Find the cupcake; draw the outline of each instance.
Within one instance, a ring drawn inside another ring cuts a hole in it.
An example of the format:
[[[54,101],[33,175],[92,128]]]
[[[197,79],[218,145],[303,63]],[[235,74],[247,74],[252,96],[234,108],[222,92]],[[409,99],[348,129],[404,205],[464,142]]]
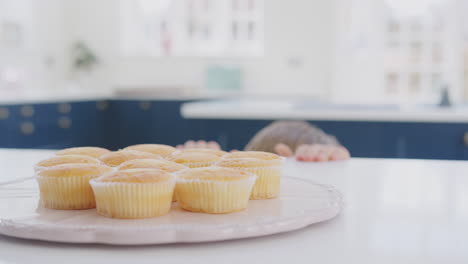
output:
[[[190,148],[188,149],[184,149],[179,152],[182,153],[207,153],[215,155],[221,157],[227,154],[227,152],[221,150],[204,148]],[[174,154],[176,154],[175,152]]]
[[[150,168],[163,170],[170,173],[178,171],[189,168],[181,164],[166,160],[146,159],[136,159],[134,160],[130,160],[123,163],[118,166],[118,170],[123,170],[141,168]]]
[[[283,160],[279,155],[277,159],[264,159],[248,157],[224,159],[215,164],[217,166],[237,169],[254,173],[257,177],[250,199],[268,199],[277,197],[279,195]]]
[[[118,166],[118,170],[134,169],[139,168],[148,168],[159,169],[170,173],[180,171],[186,169],[188,169],[188,167],[171,161],[166,160],[144,159],[135,159],[137,160],[133,160],[127,161]],[[174,192],[172,201],[174,202],[177,201],[177,196],[176,192]]]
[[[37,179],[40,191],[40,199],[43,206],[50,209],[73,210],[95,208],[95,201],[93,193],[89,183],[91,179],[98,177],[112,170],[110,167],[99,164],[62,164],[50,167],[46,167],[37,173]]]
[[[212,154],[208,153],[190,152],[180,152],[180,153],[172,155],[168,160],[181,164],[191,168],[208,167],[215,163],[216,162],[221,159],[219,156]]]
[[[102,162],[109,166],[115,167],[118,166],[124,162],[131,160],[138,159],[161,159],[163,158],[159,155],[147,152],[138,151],[132,150],[120,150],[118,151],[112,152],[105,154],[99,158]]]
[[[97,147],[75,147],[73,148],[68,148],[57,152],[56,155],[83,155],[90,156],[96,158],[98,158],[103,155],[110,152],[109,150],[103,148]]]
[[[50,158],[41,161],[36,164],[35,169],[37,171],[38,171],[45,168],[62,164],[78,163],[91,164],[101,164],[100,160],[97,159],[90,156],[80,155],[62,155],[60,156],[54,156]]]
[[[171,207],[173,193],[175,186],[175,176],[162,170],[154,169],[129,169],[127,170],[116,171],[90,181],[93,190],[96,198],[96,202],[97,212],[101,215],[112,218],[130,219],[147,218],[160,216],[168,213]]]
[[[169,155],[177,150],[173,147],[168,145],[158,144],[137,144],[139,145],[134,145],[124,148],[124,150],[133,150],[138,151],[147,152],[159,155],[163,157],[169,156]]]
[[[247,207],[250,194],[256,179],[255,175],[246,171],[217,167],[210,167],[208,168],[200,168],[185,170],[177,173],[177,179],[176,190],[181,208],[190,211],[216,214],[233,212],[245,209]]]

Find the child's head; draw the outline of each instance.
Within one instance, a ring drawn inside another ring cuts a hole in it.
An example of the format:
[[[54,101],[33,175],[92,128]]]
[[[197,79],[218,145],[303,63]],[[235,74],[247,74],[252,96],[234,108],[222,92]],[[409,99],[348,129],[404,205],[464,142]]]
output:
[[[304,144],[328,144],[337,145],[339,144],[335,138],[327,135],[322,131],[306,122],[302,121],[276,121],[259,131],[250,141],[246,146],[244,150],[253,151],[258,151],[275,152],[275,146],[280,143],[287,145],[294,152],[298,146]]]

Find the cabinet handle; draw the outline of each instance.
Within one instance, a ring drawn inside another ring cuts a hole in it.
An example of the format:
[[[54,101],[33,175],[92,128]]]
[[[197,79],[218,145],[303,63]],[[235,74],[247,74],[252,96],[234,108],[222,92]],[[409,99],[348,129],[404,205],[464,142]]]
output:
[[[20,112],[21,116],[26,117],[32,117],[34,114],[34,110],[33,106],[25,105],[20,108]]]
[[[8,108],[4,107],[0,107],[0,120],[4,120],[9,118],[10,114],[10,112]]]
[[[57,105],[57,111],[62,114],[67,114],[71,112],[72,108],[71,104],[67,103],[62,103]]]
[[[148,111],[151,107],[151,103],[149,102],[143,101],[139,103],[139,108],[144,111]]]
[[[30,135],[34,133],[35,127],[33,123],[28,121],[29,122],[22,122],[20,125],[20,130],[23,135]]]
[[[468,132],[465,132],[463,136],[463,141],[464,145],[468,147]]]

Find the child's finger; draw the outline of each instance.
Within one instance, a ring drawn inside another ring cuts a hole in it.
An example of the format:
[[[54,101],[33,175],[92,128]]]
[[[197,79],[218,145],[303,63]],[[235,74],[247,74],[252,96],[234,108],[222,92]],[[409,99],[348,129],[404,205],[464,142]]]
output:
[[[195,148],[196,144],[196,142],[192,140],[188,140],[184,145],[185,148]]]
[[[335,147],[333,146],[321,146],[317,155],[317,161],[321,162],[328,161],[330,160],[331,156],[335,149]]]
[[[290,147],[282,143],[279,143],[275,145],[274,150],[278,155],[285,157],[289,157],[293,156],[293,153]]]
[[[207,142],[203,140],[198,140],[195,144],[195,148],[206,148],[207,144]]]
[[[331,160],[340,160],[349,159],[350,157],[349,151],[346,148],[342,147],[337,147],[334,152],[333,152],[331,156]]]
[[[297,147],[295,156],[298,161],[305,161],[308,146],[306,145],[299,145],[301,146]]]
[[[207,148],[219,150],[221,149],[220,145],[217,142],[213,141],[209,141],[207,144]]]
[[[351,158],[351,156],[349,150],[346,148],[341,146],[340,148],[344,153],[344,158],[347,159]]]
[[[330,159],[334,161],[341,160],[345,159],[345,155],[344,154],[341,150],[336,150],[338,151],[334,152],[330,158]]]
[[[308,145],[307,149],[306,147],[305,161],[319,161],[321,150],[322,152],[322,145],[317,144],[315,145]]]
[[[305,144],[299,146],[296,152],[296,159],[300,161],[315,161],[319,148],[318,150],[318,146],[314,145],[309,145]]]

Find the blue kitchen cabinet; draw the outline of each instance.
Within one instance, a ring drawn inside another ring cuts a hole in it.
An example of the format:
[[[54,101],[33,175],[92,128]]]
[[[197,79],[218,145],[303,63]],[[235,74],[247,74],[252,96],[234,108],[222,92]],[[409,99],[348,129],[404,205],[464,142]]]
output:
[[[441,159],[449,159],[464,160],[468,159],[468,148],[465,144],[464,139],[464,135],[468,130],[468,124],[463,124],[419,123],[409,123],[411,124],[406,124],[404,128],[400,128],[402,134],[404,133],[405,158]]]
[[[403,155],[402,150],[402,140],[401,135],[394,133],[392,129],[392,124],[387,123],[371,122],[327,121],[309,121],[313,124],[321,128],[327,133],[335,136],[341,144],[348,148],[353,156],[358,157],[370,157],[391,158],[395,158]]]
[[[229,150],[233,149],[242,150],[248,141],[262,128],[271,122],[267,120],[225,120],[211,119],[209,120],[198,120],[196,125],[199,129],[199,136],[193,139],[200,139],[217,141],[223,149]]]
[[[146,106],[142,107],[142,105],[147,105],[139,101],[124,101],[116,100],[110,102],[106,125],[104,128],[104,133],[107,137],[106,142],[107,147],[111,149],[119,149],[129,145],[145,142],[150,142],[153,137],[153,133],[155,129],[154,123],[152,120],[151,109]]]
[[[352,155],[358,157],[402,158],[443,159],[467,159],[467,148],[463,141],[463,135],[468,129],[468,124],[435,123],[383,122],[341,122],[319,121],[311,123],[316,124],[327,132],[336,136],[344,146],[350,149]]]
[[[346,146],[354,157],[403,158],[444,159],[468,159],[468,148],[462,139],[468,130],[468,124],[425,123],[381,122],[326,121],[308,121],[324,130],[325,132],[336,136],[342,145]],[[219,141],[225,149],[243,149],[245,145],[257,131],[269,124],[272,120],[212,120],[198,120],[203,139]]]
[[[188,100],[153,100],[149,101],[133,100],[109,100],[107,101],[93,101],[23,105],[12,105],[0,106],[8,109],[9,117],[0,119],[0,147],[13,148],[47,148],[56,149],[69,147],[90,145],[104,147],[114,150],[137,143],[156,143],[176,145],[191,139],[213,140],[219,142],[224,149],[243,149],[246,143],[261,129],[273,120],[232,120],[210,119],[184,119],[180,113],[180,106]],[[468,130],[468,124],[442,123],[371,122],[337,121],[311,121],[311,123],[336,136],[342,144],[348,148],[353,157],[407,158],[450,159],[468,159],[468,150],[464,138]]]
[[[113,149],[117,149],[125,147],[129,145],[144,143],[156,143],[174,145],[180,144],[191,138],[195,138],[200,136],[199,130],[196,122],[182,118],[180,114],[180,105],[188,101],[176,100],[147,101],[131,100],[112,100],[110,104],[108,116],[105,128],[106,140],[108,148]]]
[[[1,107],[8,110],[9,114],[8,118],[0,120],[0,147],[17,148],[37,148],[42,149],[71,147],[71,146],[94,145],[99,146],[103,145],[103,125],[106,117],[104,112],[97,109],[95,100],[88,102],[82,102],[66,103],[68,106],[59,111],[59,106],[65,103],[53,103],[26,105],[7,105]]]
[[[61,114],[60,118],[70,119],[71,123],[69,128],[62,128],[60,129],[66,133],[67,140],[66,142],[67,146],[89,146],[87,145],[95,146],[106,147],[106,137],[104,129],[108,114],[108,108],[101,109],[97,107],[100,101],[88,101],[84,102],[72,103],[72,109],[69,115]]]
[[[202,138],[201,130],[196,126],[197,122],[183,119],[180,114],[180,106],[187,100],[159,101],[119,100],[110,100],[106,101],[88,101],[84,102],[36,104],[30,105],[6,105],[0,107],[8,109],[9,115],[7,119],[0,119],[0,147],[13,148],[60,148],[89,145],[105,147],[111,149],[119,149],[129,145],[141,143],[162,143],[174,145],[182,143],[191,138]],[[23,115],[31,109],[33,114]],[[25,107],[29,110],[24,112]]]
[[[8,110],[9,114],[8,118],[4,119],[0,122],[1,135],[0,144],[3,147],[28,148],[47,148],[56,146],[58,142],[62,141],[64,138],[60,130],[54,121],[56,118],[55,113],[51,112],[52,107],[48,104],[40,104],[36,105],[11,105],[4,107]]]
[[[155,125],[155,129],[153,138],[153,142],[157,143],[173,145],[181,144],[190,139],[203,138],[204,134],[200,126],[198,121],[194,120],[186,119],[181,116],[180,109],[182,104],[188,102],[183,100],[166,100],[160,101],[153,102],[152,115],[152,121]]]
[[[354,122],[310,122],[328,132],[327,133],[335,135],[343,145],[349,148],[354,156],[381,157],[396,157],[399,152],[398,137],[381,124],[375,123],[368,123],[362,124]],[[247,143],[258,131],[273,121],[271,120],[214,120],[199,120],[199,125],[202,129],[203,138],[207,140],[215,140],[219,142],[224,149],[243,149]]]

